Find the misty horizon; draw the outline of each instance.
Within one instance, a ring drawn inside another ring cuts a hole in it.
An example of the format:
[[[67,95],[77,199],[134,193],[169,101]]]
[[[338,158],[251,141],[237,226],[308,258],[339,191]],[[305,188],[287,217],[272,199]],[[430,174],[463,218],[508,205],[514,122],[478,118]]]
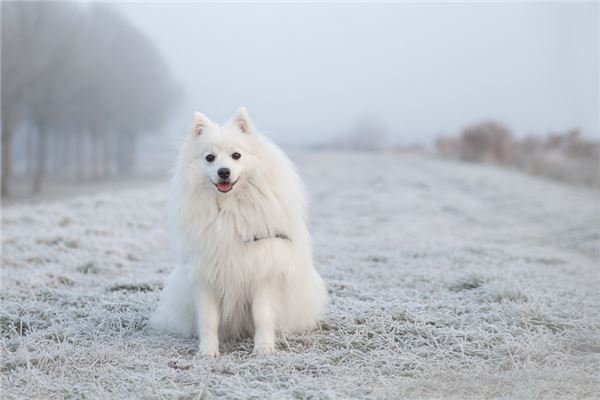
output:
[[[16,192],[42,193],[45,183],[98,181],[141,174],[165,175],[182,138],[190,132],[194,112],[200,111],[219,124],[228,120],[243,105],[257,128],[286,149],[386,150],[418,148],[454,159],[495,162],[563,180],[588,184],[598,182],[597,159],[599,140],[599,4],[402,3],[350,4],[264,3],[259,4],[42,2],[4,2],[2,6],[2,194],[6,197],[14,180]]]

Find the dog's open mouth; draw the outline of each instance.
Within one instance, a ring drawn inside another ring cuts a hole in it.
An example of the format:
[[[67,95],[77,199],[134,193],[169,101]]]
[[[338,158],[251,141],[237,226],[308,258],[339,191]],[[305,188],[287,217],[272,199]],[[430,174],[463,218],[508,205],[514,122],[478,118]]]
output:
[[[220,183],[215,183],[215,185],[219,191],[219,192],[224,193],[226,193],[232,190],[233,186],[237,183],[237,179],[235,182],[226,181],[218,182]]]

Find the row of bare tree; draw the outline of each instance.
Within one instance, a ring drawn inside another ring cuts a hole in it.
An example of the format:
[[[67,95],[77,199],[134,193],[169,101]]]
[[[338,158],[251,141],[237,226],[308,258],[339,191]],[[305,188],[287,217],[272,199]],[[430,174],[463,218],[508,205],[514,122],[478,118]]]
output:
[[[159,131],[181,96],[180,88],[173,79],[165,62],[151,41],[107,4],[82,4],[66,2],[2,2],[1,94],[2,172],[1,186],[3,195],[9,195],[15,158],[23,158],[31,175],[32,191],[40,192],[48,169],[48,158],[52,154],[54,171],[68,171],[72,178],[81,179],[108,177],[113,173],[131,173],[137,135]],[[26,149],[15,154],[15,140],[23,139]]]
[[[518,139],[513,136],[508,128],[502,124],[494,121],[484,121],[465,128],[458,137],[440,137],[436,143],[438,153],[444,157],[471,162],[490,163],[516,167],[531,174],[544,176],[565,182],[595,186],[600,186],[600,141],[588,139],[581,136],[578,130],[574,129],[563,133],[551,133],[544,137],[536,136],[530,136],[523,139]]]

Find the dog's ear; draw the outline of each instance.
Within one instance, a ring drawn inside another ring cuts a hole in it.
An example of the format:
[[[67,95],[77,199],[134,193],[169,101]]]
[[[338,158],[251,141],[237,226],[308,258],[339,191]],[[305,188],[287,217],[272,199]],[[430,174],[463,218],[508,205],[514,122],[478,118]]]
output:
[[[235,124],[239,130],[243,133],[248,134],[254,132],[254,127],[245,107],[241,107],[236,113],[233,119]]]
[[[195,112],[193,122],[194,126],[193,130],[196,135],[200,135],[211,123],[211,121],[204,114],[199,112]]]

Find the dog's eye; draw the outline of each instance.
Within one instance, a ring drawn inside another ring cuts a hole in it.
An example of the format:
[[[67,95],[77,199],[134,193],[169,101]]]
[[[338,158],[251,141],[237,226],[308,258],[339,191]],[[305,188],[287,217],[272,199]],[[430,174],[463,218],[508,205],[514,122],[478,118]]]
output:
[[[241,158],[241,154],[237,152],[235,152],[230,156],[235,160],[237,160]]]
[[[213,162],[215,160],[215,156],[211,154],[210,154],[205,157],[205,160],[209,162]]]

